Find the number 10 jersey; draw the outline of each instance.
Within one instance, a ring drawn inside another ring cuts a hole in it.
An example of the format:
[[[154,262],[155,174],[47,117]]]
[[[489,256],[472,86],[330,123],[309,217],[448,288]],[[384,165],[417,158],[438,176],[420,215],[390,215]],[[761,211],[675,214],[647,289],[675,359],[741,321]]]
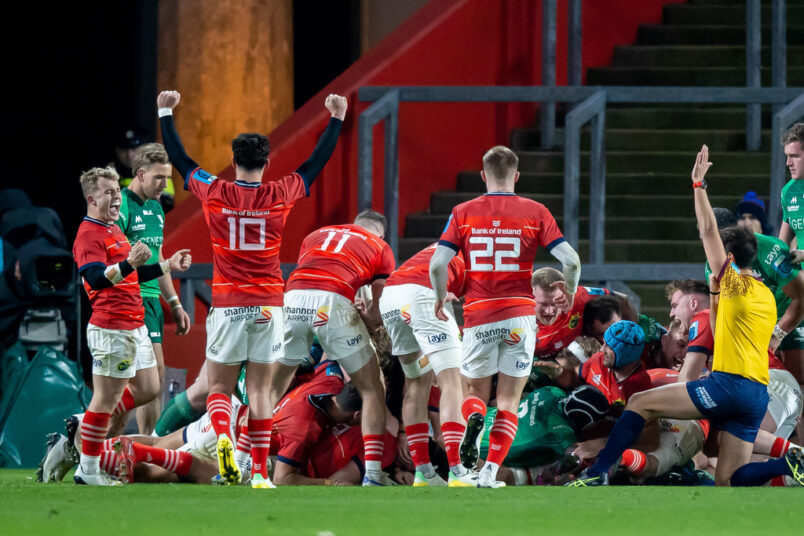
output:
[[[439,243],[463,254],[466,265],[466,286],[464,312],[465,328],[533,314],[535,304],[530,281],[534,262],[539,245],[549,250],[565,240],[552,215],[544,205],[512,193],[492,192],[454,207]]]
[[[213,250],[213,274],[212,307],[250,306],[283,306],[284,287],[279,260],[282,230],[289,212],[295,202],[306,195],[304,183],[300,175],[294,173],[276,181],[264,183],[232,182],[219,179],[199,167],[190,174],[189,189],[202,203],[205,218],[209,229]]]

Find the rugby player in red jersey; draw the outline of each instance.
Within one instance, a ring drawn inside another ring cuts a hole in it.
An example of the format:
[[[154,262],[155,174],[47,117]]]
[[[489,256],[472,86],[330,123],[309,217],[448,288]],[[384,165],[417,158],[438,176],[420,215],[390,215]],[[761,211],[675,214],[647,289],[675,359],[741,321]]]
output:
[[[110,418],[135,370],[157,366],[144,321],[144,309],[138,282],[155,279],[172,270],[186,271],[192,262],[188,250],[179,250],[167,260],[157,264],[144,265],[150,256],[149,247],[140,241],[132,247],[123,233],[115,223],[119,218],[121,198],[118,173],[109,168],[94,168],[82,174],[80,182],[87,205],[87,214],[80,226],[73,247],[73,254],[84,283],[93,312],[87,327],[87,341],[93,360],[93,395],[80,427],[82,441],[80,462],[74,476],[75,483],[94,485],[119,485],[100,470],[99,464],[103,442],[106,438]]]
[[[448,484],[436,472],[430,460],[429,445],[428,400],[435,375],[440,391],[440,411],[441,429],[450,468],[449,485],[453,487],[477,486],[476,475],[463,466],[460,457],[460,443],[465,430],[465,422],[461,413],[462,391],[459,372],[461,347],[459,331],[450,302],[463,294],[465,264],[462,255],[457,255],[449,262],[448,291],[449,301],[445,305],[446,323],[434,316],[435,295],[432,290],[429,273],[429,262],[438,244],[432,244],[412,257],[396,270],[387,281],[379,303],[384,325],[392,342],[392,354],[399,357],[406,379],[402,415],[411,458],[416,468],[413,486],[443,486]]]
[[[613,293],[607,289],[581,286],[577,287],[571,307],[567,307],[563,291],[566,282],[563,273],[553,268],[545,267],[534,271],[531,280],[535,303],[535,312],[538,331],[535,350],[535,356],[543,359],[552,357],[567,346],[584,332],[584,310],[587,303],[601,296],[614,295],[618,300],[627,302],[627,297],[621,294]],[[618,314],[616,321],[621,319]]]
[[[268,139],[260,134],[242,133],[232,141],[233,164],[236,180],[232,182],[217,179],[187,156],[174,126],[172,113],[181,98],[177,91],[164,91],[157,98],[158,113],[165,147],[172,163],[182,175],[185,187],[201,201],[213,248],[213,265],[212,307],[207,318],[207,373],[209,380],[208,410],[218,437],[218,462],[221,476],[230,484],[239,482],[242,474],[235,461],[231,427],[231,395],[235,387],[242,362],[247,361],[246,383],[250,398],[248,429],[252,447],[252,488],[263,489],[273,487],[268,477],[266,464],[271,435],[273,407],[281,394],[270,390],[272,364],[284,358],[283,284],[279,260],[281,232],[288,214],[294,203],[309,194],[311,185],[334,151],[347,107],[346,98],[335,95],[328,96],[324,104],[332,116],[311,157],[292,173],[276,181],[262,183],[270,149]]]
[[[365,320],[371,329],[381,326],[379,303],[385,282],[396,266],[391,247],[382,240],[386,227],[385,216],[370,210],[359,213],[353,224],[326,226],[309,234],[302,244],[297,266],[288,279],[285,300],[285,359],[275,365],[271,387],[279,393],[286,388],[298,364],[305,359],[315,335],[329,359],[335,360],[351,378],[363,401],[362,418],[366,464],[363,485],[393,485],[390,478],[382,471],[383,437],[385,426],[385,391],[376,354],[370,342],[367,328],[353,303],[358,289],[365,285],[371,285],[372,300],[365,314]]]
[[[434,310],[436,317],[446,323],[450,319],[443,310],[446,302],[449,262],[460,252],[466,262],[466,302],[464,308],[465,328],[462,349],[462,373],[468,384],[468,396],[463,403],[463,414],[467,421],[467,429],[462,445],[466,454],[463,458],[477,460],[476,443],[482,435],[485,411],[491,392],[492,377],[498,373],[497,394],[498,410],[490,437],[490,454],[478,477],[478,487],[497,487],[495,478],[515,436],[518,422],[517,414],[521,393],[530,373],[536,339],[535,305],[530,280],[538,247],[544,247],[562,263],[566,282],[562,287],[567,305],[571,305],[580,275],[580,259],[572,247],[566,242],[553,217],[543,204],[515,195],[514,188],[519,177],[517,156],[508,148],[496,145],[484,155],[481,176],[487,187],[486,194],[454,208],[430,263],[430,276],[436,299]]]

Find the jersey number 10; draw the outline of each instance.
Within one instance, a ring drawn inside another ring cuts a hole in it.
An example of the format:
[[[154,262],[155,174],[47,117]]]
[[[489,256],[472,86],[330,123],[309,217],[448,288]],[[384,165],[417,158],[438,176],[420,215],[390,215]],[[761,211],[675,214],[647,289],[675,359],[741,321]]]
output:
[[[244,218],[228,217],[229,229],[229,249],[234,250],[261,250],[265,249],[265,220],[257,218]],[[258,234],[258,242],[246,242],[246,230],[247,226],[251,226]],[[253,226],[258,226],[259,228],[255,230]]]
[[[469,251],[470,261],[470,269],[474,271],[519,271],[519,266],[518,262],[510,263],[504,263],[503,260],[507,258],[518,259],[520,255],[521,245],[521,239],[516,237],[470,237],[468,243],[482,245],[484,249],[473,249]],[[501,250],[497,248],[500,246],[512,246],[511,250],[507,247]],[[487,259],[491,261],[493,256],[494,263],[479,261]]]

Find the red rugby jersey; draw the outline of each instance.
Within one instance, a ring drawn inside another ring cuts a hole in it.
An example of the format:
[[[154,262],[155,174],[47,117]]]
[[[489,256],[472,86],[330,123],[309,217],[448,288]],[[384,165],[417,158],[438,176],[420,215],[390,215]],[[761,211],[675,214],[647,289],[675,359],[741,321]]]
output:
[[[429,271],[429,264],[437,246],[436,242],[416,254],[394,271],[386,282],[386,287],[395,285],[414,284],[432,288]],[[448,283],[447,290],[459,297],[463,295],[465,276],[465,264],[462,256],[459,252],[449,263]]]
[[[347,465],[350,461],[354,461],[363,473],[364,459],[364,447],[361,426],[353,426],[337,425],[325,432],[321,440],[311,449],[304,473],[311,478],[328,478]],[[384,469],[393,464],[396,454],[396,438],[386,431],[383,436],[384,444],[381,464]]]
[[[335,292],[353,301],[356,293],[360,287],[380,278],[388,278],[395,268],[395,260],[390,246],[380,238],[359,226],[352,224],[322,227],[307,236],[302,244],[297,266],[288,279],[286,291],[305,289],[314,289]]]
[[[144,311],[136,269],[122,281],[114,286],[96,291],[84,279],[84,286],[93,311],[89,323],[101,328],[131,330],[143,325]],[[118,263],[127,259],[131,249],[128,239],[116,224],[111,224],[91,218],[85,217],[78,230],[73,247],[73,255],[80,271],[94,265],[104,267]]]
[[[190,175],[188,189],[201,200],[212,243],[214,269],[213,273],[212,306],[220,307],[258,305],[273,306],[283,306],[284,284],[282,278],[279,259],[282,230],[290,210],[295,202],[306,195],[304,183],[300,175],[293,173],[276,181],[264,183],[231,182],[218,179],[201,168],[197,168]]]
[[[337,395],[345,383],[339,367],[320,363],[312,380],[298,387],[283,397],[274,411],[272,433],[271,454],[276,454],[279,460],[292,466],[302,468],[306,463],[310,449],[321,439],[325,432],[334,425],[325,412],[324,401],[330,395]]]
[[[534,304],[530,278],[539,245],[549,250],[565,240],[553,217],[544,205],[512,193],[492,192],[459,205],[454,208],[439,243],[463,254],[466,264],[466,302],[464,306],[465,328],[521,316],[532,316]]]
[[[559,314],[554,322],[547,326],[537,321],[537,339],[535,353],[537,357],[547,357],[558,352],[580,336],[583,328],[583,313],[585,305],[597,296],[610,294],[609,290],[601,288],[585,287],[578,287],[571,310],[567,312]]]
[[[597,352],[587,361],[580,365],[579,374],[585,383],[595,386],[606,396],[610,404],[621,403],[626,403],[630,397],[634,394],[651,388],[651,379],[641,364],[626,378],[620,381],[615,378],[613,370],[603,365],[604,352]]]

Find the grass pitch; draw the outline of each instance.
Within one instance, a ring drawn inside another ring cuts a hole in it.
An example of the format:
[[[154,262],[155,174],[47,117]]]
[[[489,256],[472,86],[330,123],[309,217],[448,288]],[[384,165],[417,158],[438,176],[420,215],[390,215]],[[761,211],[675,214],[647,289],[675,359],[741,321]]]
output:
[[[658,534],[687,535],[804,534],[804,488],[717,489],[713,488],[627,487],[576,489],[534,487],[491,490],[438,488],[285,487],[272,490],[254,490],[243,487],[132,484],[121,488],[96,488],[72,485],[71,475],[61,484],[37,484],[31,470],[0,470],[0,516],[3,534],[101,535],[194,535],[284,534],[317,536],[423,534],[474,536],[525,534],[571,534],[594,535]]]

